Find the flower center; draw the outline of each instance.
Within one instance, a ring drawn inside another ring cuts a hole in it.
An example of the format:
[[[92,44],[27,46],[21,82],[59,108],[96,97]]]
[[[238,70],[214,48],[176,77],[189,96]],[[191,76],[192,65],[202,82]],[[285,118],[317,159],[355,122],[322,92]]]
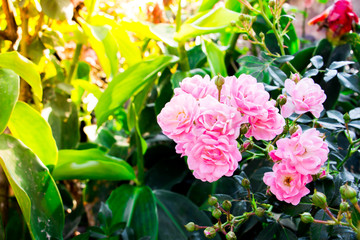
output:
[[[290,184],[293,179],[289,176],[286,176],[283,182],[284,184],[285,185],[289,187],[290,187]]]

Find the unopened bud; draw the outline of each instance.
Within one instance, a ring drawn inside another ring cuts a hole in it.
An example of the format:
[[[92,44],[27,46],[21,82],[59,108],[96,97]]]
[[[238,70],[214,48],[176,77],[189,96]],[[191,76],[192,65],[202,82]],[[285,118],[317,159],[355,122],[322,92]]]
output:
[[[235,21],[231,21],[230,24],[230,26],[235,27],[236,26],[236,22]]]
[[[217,219],[219,219],[220,218],[222,214],[221,210],[216,208],[216,210],[215,208],[212,212],[212,216]]]
[[[291,75],[291,80],[295,82],[296,83],[300,81],[301,79],[301,78],[300,74],[296,73]]]
[[[282,106],[286,104],[287,100],[286,96],[282,95],[279,95],[276,101],[276,103],[278,106]]]
[[[275,0],[270,0],[269,2],[269,6],[270,8],[274,8],[275,4],[276,4]]]
[[[198,229],[194,222],[190,222],[184,226],[185,228],[188,232],[192,232],[196,230],[198,230]]]
[[[349,114],[347,113],[346,112],[343,116],[343,120],[344,118],[345,123],[349,123],[351,119],[350,118]]]
[[[327,202],[326,197],[323,193],[319,192],[318,193],[315,189],[313,196],[312,197],[312,201],[314,205],[323,209],[327,207]]]
[[[243,135],[244,135],[248,132],[249,128],[248,124],[242,124],[240,130],[240,134]]]
[[[310,213],[308,212],[303,212],[305,213],[301,214],[301,221],[305,223],[311,223],[315,220],[314,219]]]
[[[259,217],[262,217],[264,215],[265,211],[263,208],[259,207],[257,207],[255,211],[255,215]]]
[[[260,32],[259,35],[261,39],[264,39],[265,36],[263,32]]]
[[[357,193],[355,189],[350,186],[346,184],[340,187],[340,193],[342,198],[346,200],[350,200],[353,204],[357,202],[356,196],[357,198]]]
[[[340,206],[340,210],[343,212],[347,212],[350,206],[349,206],[348,202],[341,202]]]
[[[246,19],[245,15],[244,14],[240,14],[239,19],[241,21],[245,21]]]
[[[219,75],[215,77],[215,84],[219,90],[220,89],[221,89],[224,83],[225,83],[225,79],[221,76]]]
[[[214,238],[216,235],[216,230],[212,227],[208,227],[204,230],[204,234],[206,238]]]
[[[289,134],[291,135],[295,133],[298,129],[298,126],[296,125],[292,125],[289,129]]]
[[[226,235],[226,239],[229,240],[236,240],[237,238],[234,232],[232,231],[228,232]]]
[[[230,211],[230,210],[232,206],[231,202],[229,200],[225,200],[222,204],[223,209],[226,211]]]
[[[208,202],[210,206],[215,206],[217,204],[218,200],[216,197],[212,196],[211,195],[208,199]]]
[[[243,35],[242,37],[244,41],[245,39],[245,41],[249,40],[248,36],[247,35]]]
[[[250,187],[250,183],[249,179],[245,178],[243,179],[242,180],[241,184],[245,189],[249,189]]]
[[[249,140],[247,140],[243,143],[242,148],[243,151],[250,150],[253,148],[253,142]]]

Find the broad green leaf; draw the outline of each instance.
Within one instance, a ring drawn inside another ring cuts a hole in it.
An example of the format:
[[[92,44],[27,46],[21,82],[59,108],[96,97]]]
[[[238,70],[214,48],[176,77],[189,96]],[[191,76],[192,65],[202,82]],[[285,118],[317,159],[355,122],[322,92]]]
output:
[[[53,138],[51,129],[49,125],[43,117],[35,110],[24,102],[17,102],[15,106],[14,110],[9,121],[9,127],[13,136],[19,139],[37,155],[44,165],[49,166],[53,166],[57,163],[58,152],[55,140]]]
[[[7,68],[12,70],[22,78],[31,86],[34,93],[39,99],[42,99],[42,86],[40,76],[36,68],[36,65],[32,62],[15,51],[11,52],[0,53],[0,67]]]
[[[159,226],[158,217],[157,213],[156,208],[155,198],[150,188],[146,186],[138,187],[133,186],[129,185],[122,185],[112,192],[107,202],[108,206],[112,211],[113,216],[112,221],[112,225],[122,222],[126,222],[126,227],[131,227],[134,231],[137,240],[141,238],[145,236],[149,236],[153,239],[157,239]],[[161,230],[159,233],[164,229],[164,226],[161,226]]]
[[[40,0],[40,2],[43,12],[48,16],[57,20],[71,20],[73,16],[73,10],[74,6],[70,0]]]
[[[12,70],[0,68],[0,104],[1,108],[0,121],[0,134],[4,131],[6,127],[9,120],[18,98],[20,85],[19,76],[15,74]]]
[[[128,31],[130,31],[135,33],[141,38],[148,38],[163,42],[172,47],[177,47],[178,45],[176,41],[174,41],[174,37],[175,29],[173,25],[163,23],[157,24],[147,23],[132,21],[130,22],[124,21],[120,24]]]
[[[125,161],[117,158],[106,155],[105,153],[98,149],[88,149],[84,150],[59,150],[59,155],[58,162],[54,169],[52,173],[53,177],[57,180],[70,179],[92,179],[115,180],[133,180],[135,176],[134,172],[130,165]]]
[[[73,80],[72,83],[75,87],[80,87],[85,90],[89,93],[92,93],[98,100],[101,96],[102,92],[98,86],[88,81],[84,80]]]
[[[198,11],[200,12],[208,10],[211,10],[213,7],[219,0],[202,0],[202,2]]]
[[[87,9],[88,15],[88,19],[92,17],[91,16],[93,15],[93,13],[97,7],[98,3],[98,1],[96,0],[84,0],[84,3]]]
[[[89,39],[90,44],[96,53],[99,59],[101,65],[108,78],[115,76],[118,71],[118,62],[117,53],[118,51],[117,44],[114,37],[111,32],[111,27],[107,25],[97,26],[91,25],[84,21],[80,22],[85,34]]]
[[[219,74],[222,76],[227,76],[227,72],[225,64],[225,52],[219,49],[219,48],[216,44],[211,41],[208,41],[204,39],[203,42],[203,50],[207,57],[210,66],[211,72],[213,77]]]
[[[189,222],[194,222],[201,226],[211,226],[212,224],[209,218],[205,214],[205,213],[199,210],[197,206],[184,196],[179,194],[164,190],[158,190],[154,191],[157,207],[159,222],[159,226],[161,226],[159,233],[159,240],[176,239],[180,240],[193,239],[206,239],[202,231],[198,231],[190,232],[186,231],[184,226]],[[220,239],[219,234],[214,239]]]
[[[76,148],[80,139],[79,122],[77,106],[67,98],[68,97],[57,93],[55,99],[51,102],[50,107],[43,109],[42,115],[49,123],[51,127],[54,139],[55,139],[58,149],[67,149]]]
[[[138,46],[132,41],[131,40],[128,34],[125,30],[124,26],[118,24],[115,20],[108,17],[104,15],[94,15],[89,23],[90,24],[94,26],[103,26],[107,25],[111,27],[111,32],[117,44],[121,56],[125,58],[129,66],[133,65],[142,60],[141,53],[141,52]]]
[[[157,73],[162,71],[165,67],[172,63],[176,62],[178,58],[171,56],[162,56],[151,60],[147,60],[140,62],[134,66],[130,67],[124,72],[119,74],[109,83],[108,87],[105,91],[100,98],[98,103],[95,109],[95,113],[97,118],[97,125],[99,126],[106,121],[111,114],[117,109],[121,107],[132,95],[138,93],[148,82],[153,80],[157,75]]]
[[[175,33],[174,39],[179,42],[185,41],[190,38],[201,35],[211,33],[220,32],[224,31],[225,28],[229,26],[232,21],[238,21],[240,13],[235,12],[230,10],[223,7],[220,8],[202,12],[199,13],[193,17],[185,21],[182,25],[179,32]]]
[[[320,69],[324,64],[322,56],[317,55],[313,57],[310,60],[313,65],[316,69]]]
[[[25,220],[28,226],[33,239],[63,239],[62,234],[64,223],[64,211],[62,201],[58,190],[55,183],[48,170],[33,152],[25,146],[18,140],[11,136],[3,134],[0,137],[0,163],[5,172],[19,204]]]
[[[226,8],[236,12],[240,12],[242,4],[237,0],[225,0],[225,6]]]

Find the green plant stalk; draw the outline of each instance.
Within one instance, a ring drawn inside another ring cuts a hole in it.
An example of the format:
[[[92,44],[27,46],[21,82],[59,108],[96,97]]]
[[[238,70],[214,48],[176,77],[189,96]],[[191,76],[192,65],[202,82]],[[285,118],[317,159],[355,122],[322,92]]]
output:
[[[181,68],[182,71],[186,73],[186,75],[189,75],[190,67],[188,59],[186,50],[185,49],[185,43],[183,42],[179,42],[178,45],[179,59],[179,64]]]
[[[259,0],[260,12],[261,15],[264,19],[268,26],[272,29],[275,36],[277,40],[279,48],[280,48],[281,55],[284,56],[286,55],[284,48],[283,41],[282,37],[279,34],[276,28],[275,24],[272,23],[267,16],[265,12],[264,7],[262,0]],[[292,72],[297,73],[299,72],[295,69],[295,68],[290,62],[286,62],[286,63],[290,68]]]
[[[142,152],[143,149],[142,149],[140,137],[138,134],[138,129],[136,129],[136,134],[135,132],[136,138],[136,147],[137,165],[137,171],[138,169],[137,178],[137,185],[139,186],[143,185],[144,181],[144,160]],[[136,128],[138,128],[137,125]]]
[[[355,153],[360,146],[360,145],[355,147],[353,150],[353,146],[357,143],[360,142],[360,139],[356,139],[358,140],[352,142],[349,146],[348,151],[344,159],[337,165],[337,169],[341,168],[351,156],[354,152]]]
[[[79,59],[81,52],[83,44],[79,44],[81,43],[77,44],[75,50],[74,54],[70,67],[69,72],[65,81],[65,83],[70,84],[71,84],[72,79],[75,71],[78,64]]]

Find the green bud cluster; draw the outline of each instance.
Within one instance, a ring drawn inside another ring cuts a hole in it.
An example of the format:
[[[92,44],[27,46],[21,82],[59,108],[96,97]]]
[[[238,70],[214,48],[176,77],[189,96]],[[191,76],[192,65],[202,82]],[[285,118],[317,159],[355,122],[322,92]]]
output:
[[[350,200],[350,202],[354,204],[357,203],[357,193],[355,189],[350,186],[346,184],[340,187],[340,192],[342,199],[346,200]]]

